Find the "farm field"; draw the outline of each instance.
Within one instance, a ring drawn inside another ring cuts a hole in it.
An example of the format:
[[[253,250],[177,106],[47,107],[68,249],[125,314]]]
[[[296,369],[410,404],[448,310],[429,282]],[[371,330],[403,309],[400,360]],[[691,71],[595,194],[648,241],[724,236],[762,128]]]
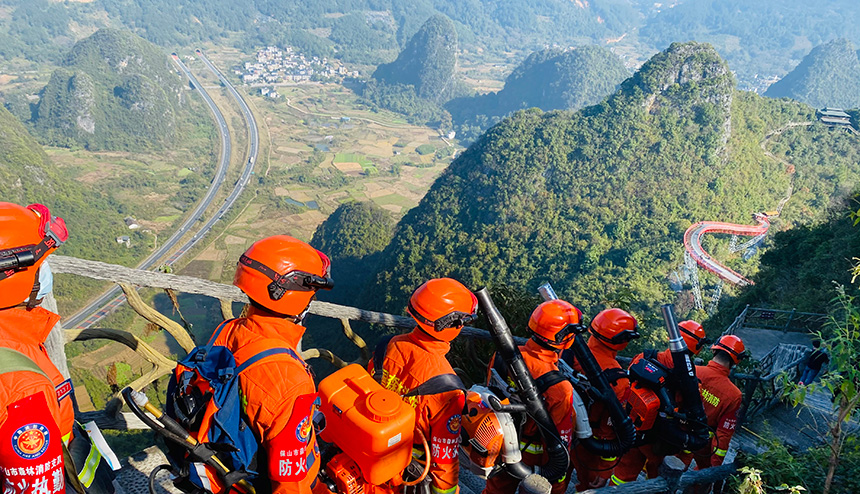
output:
[[[419,202],[437,176],[442,172],[459,150],[443,141],[435,129],[408,124],[398,115],[386,111],[374,112],[365,107],[354,93],[342,85],[317,83],[281,84],[273,87],[281,97],[275,98],[261,96],[260,87],[236,85],[254,110],[260,130],[261,150],[255,175],[245,194],[254,194],[233,219],[179,272],[186,274],[229,283],[238,257],[254,240],[275,234],[287,234],[309,241],[318,225],[342,203],[352,201],[374,201],[398,219]],[[227,74],[237,62],[236,52],[227,52],[222,60],[220,52],[210,51],[208,55]],[[214,80],[200,78],[203,85],[215,84]]]

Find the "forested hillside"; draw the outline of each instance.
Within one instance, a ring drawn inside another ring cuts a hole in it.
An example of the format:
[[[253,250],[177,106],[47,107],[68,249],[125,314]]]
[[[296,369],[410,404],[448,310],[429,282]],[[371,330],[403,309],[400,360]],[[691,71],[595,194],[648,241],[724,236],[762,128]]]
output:
[[[336,280],[337,290],[329,293],[319,293],[323,299],[346,303],[355,297],[356,290],[362,286],[372,272],[372,267],[379,263],[379,255],[391,240],[394,227],[394,221],[390,213],[372,202],[347,202],[338,207],[325,221],[318,226],[310,243],[331,258],[333,265],[333,276]]]
[[[450,120],[450,116],[442,109],[441,105],[465,90],[458,81],[456,70],[457,66],[458,46],[457,33],[451,20],[441,15],[436,15],[427,20],[421,28],[409,41],[394,62],[380,65],[373,74],[373,78],[365,85],[362,91],[363,96],[370,104],[404,114],[413,123],[435,123]]]
[[[0,196],[0,200],[24,205],[36,202],[44,203],[53,211],[65,219],[70,233],[69,241],[62,248],[63,255],[127,264],[145,251],[146,243],[138,242],[130,249],[116,249],[115,236],[129,234],[118,206],[109,195],[85,187],[75,181],[63,176],[22,124],[4,108],[0,105]],[[69,277],[56,287],[59,297],[75,293],[79,286],[93,284],[92,280],[87,280],[80,277]]]
[[[676,44],[651,59],[614,94],[596,106],[576,112],[521,111],[491,129],[448,168],[421,202],[400,221],[394,239],[384,252],[369,299],[378,307],[399,311],[407,294],[423,280],[433,276],[451,275],[474,287],[503,284],[532,292],[543,281],[552,281],[561,294],[591,313],[624,297],[632,301],[632,310],[654,318],[657,305],[674,299],[665,277],[682,262],[682,234],[691,223],[705,219],[747,223],[752,212],[774,209],[794,177],[801,193],[791,199],[782,214],[786,224],[820,215],[831,195],[860,180],[860,166],[848,156],[843,160],[822,149],[832,160],[795,168],[766,156],[762,149],[767,134],[792,122],[807,122],[814,119],[812,109],[797,103],[772,100],[736,91],[728,68],[709,44]],[[810,155],[818,143],[804,135],[791,154]],[[838,131],[829,145],[858,145],[857,138]],[[813,125],[813,131],[830,135],[828,129]],[[829,197],[818,197],[812,190],[820,190]]]
[[[183,105],[182,79],[173,68],[168,56],[159,48],[128,31],[102,29],[75,45],[65,59],[62,68],[55,71],[44,90],[34,116],[35,127],[49,144],[63,146],[77,144],[92,149],[122,149],[135,150],[168,145],[175,139],[177,130],[177,113]]]
[[[411,85],[418,96],[438,104],[443,103],[452,97],[457,86],[456,74],[458,45],[457,34],[453,23],[445,16],[438,15],[430,18],[408,42],[395,61],[387,64],[380,65],[374,73],[372,77],[388,85]]]
[[[860,107],[860,63],[855,45],[846,39],[837,39],[815,48],[805,57],[797,67],[780,80],[769,87],[765,95],[771,97],[789,97],[818,108],[828,107],[853,108]]]
[[[499,92],[470,97],[458,98],[448,103],[445,107],[451,114],[459,137],[468,141],[474,140],[488,128],[516,110],[534,107],[547,111],[562,109],[574,110],[599,102],[616,89],[618,85],[630,75],[619,58],[608,49],[593,44],[570,50],[545,49],[532,53],[507,77],[504,88]]]

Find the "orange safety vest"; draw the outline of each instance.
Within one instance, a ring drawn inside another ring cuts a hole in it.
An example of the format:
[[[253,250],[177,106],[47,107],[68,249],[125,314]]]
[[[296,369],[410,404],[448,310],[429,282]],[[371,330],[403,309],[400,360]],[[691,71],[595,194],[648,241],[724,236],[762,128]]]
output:
[[[2,367],[0,371],[0,481],[4,486],[4,493],[23,494],[31,489],[47,494],[61,494],[65,488],[63,444],[71,439],[74,422],[73,409],[70,396],[72,390],[71,381],[64,378],[50,360],[43,343],[60,317],[40,306],[32,309],[14,308],[0,310],[0,338]]]
[[[268,464],[268,474],[274,494],[310,493],[320,468],[319,450],[312,424],[313,407],[295,406],[316,399],[316,390],[309,367],[299,358],[285,354],[277,354],[269,357],[244,371],[239,378],[243,409],[250,425],[262,443],[257,464]],[[283,318],[269,314],[252,307],[246,317],[227,322],[214,344],[227,347],[234,355],[238,365],[267,348],[286,348],[295,351],[305,331],[304,327]]]

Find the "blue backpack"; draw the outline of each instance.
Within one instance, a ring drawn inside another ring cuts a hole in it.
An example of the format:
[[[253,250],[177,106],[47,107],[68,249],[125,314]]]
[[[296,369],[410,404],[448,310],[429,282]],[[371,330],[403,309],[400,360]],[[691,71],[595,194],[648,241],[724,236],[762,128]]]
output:
[[[256,455],[259,444],[244,415],[240,396],[239,375],[251,366],[272,355],[284,354],[303,362],[294,351],[286,348],[268,348],[255,354],[237,367],[235,356],[227,347],[213,345],[229,319],[219,325],[207,345],[197,347],[178,363],[169,381],[165,413],[181,425],[199,444],[193,448],[168,443],[168,456],[175,476],[174,485],[182,491],[192,493],[210,492],[217,494],[234,490],[241,492],[249,491],[241,484],[252,483],[260,476],[256,470]]]

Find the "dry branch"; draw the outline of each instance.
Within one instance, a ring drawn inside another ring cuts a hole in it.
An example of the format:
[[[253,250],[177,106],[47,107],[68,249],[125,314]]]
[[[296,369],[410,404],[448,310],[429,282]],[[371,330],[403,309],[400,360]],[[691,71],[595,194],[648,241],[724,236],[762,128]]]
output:
[[[177,323],[162,314],[144,302],[137,291],[131,286],[121,282],[120,286],[125,294],[129,304],[136,312],[149,321],[161,327],[167,331],[188,354],[192,349],[196,346],[191,337],[185,329]]]

